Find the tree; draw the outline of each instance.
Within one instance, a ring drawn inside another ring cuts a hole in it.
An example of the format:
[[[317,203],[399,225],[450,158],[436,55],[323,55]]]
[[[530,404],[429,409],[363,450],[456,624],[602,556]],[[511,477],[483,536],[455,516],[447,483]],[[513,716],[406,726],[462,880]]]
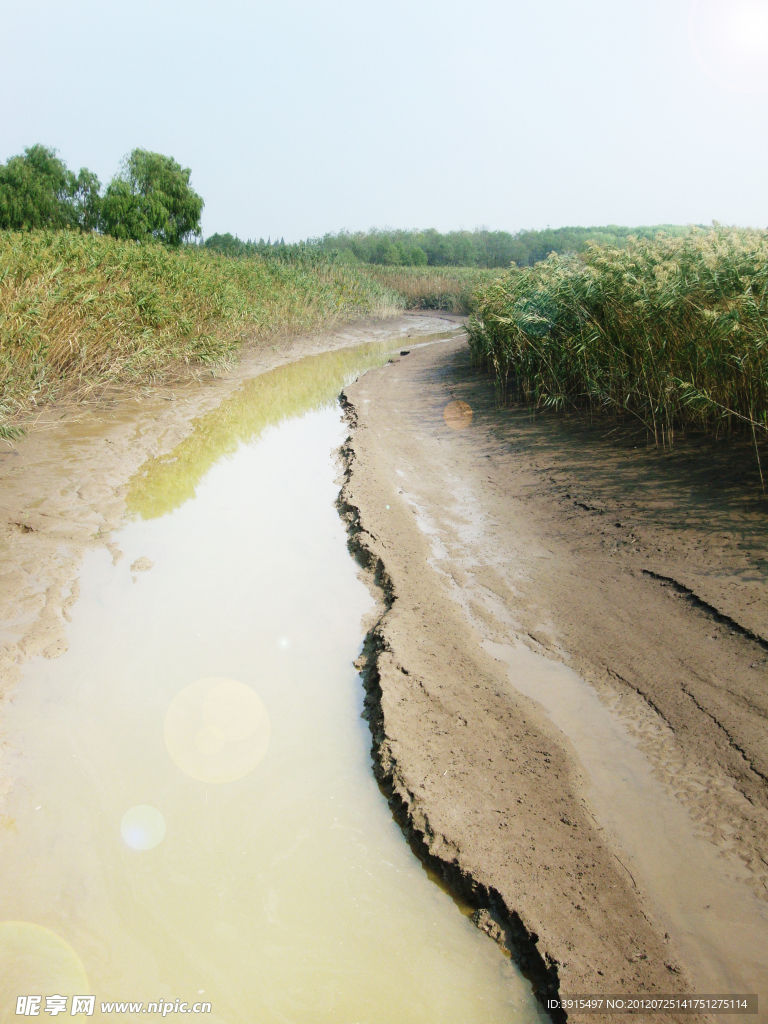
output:
[[[182,168],[173,158],[135,148],[124,161],[121,169],[107,187],[101,206],[101,224],[104,231],[120,239],[148,240],[154,239],[176,246],[192,236],[201,235],[200,218],[204,204],[203,200],[189,185],[191,170]]]
[[[11,157],[5,165],[0,165],[0,229],[21,231],[44,228],[53,229],[69,228],[73,229],[92,230],[99,222],[100,184],[97,176],[83,167],[76,177],[57,156],[55,150],[39,144],[24,150],[24,155]]]
[[[230,233],[215,233],[205,240],[205,247],[229,256],[235,256],[248,255],[250,245],[253,243],[245,242]]]
[[[100,226],[101,216],[101,184],[95,173],[89,171],[82,167],[76,179],[73,175],[72,205],[78,225],[83,231],[91,231],[96,229]]]

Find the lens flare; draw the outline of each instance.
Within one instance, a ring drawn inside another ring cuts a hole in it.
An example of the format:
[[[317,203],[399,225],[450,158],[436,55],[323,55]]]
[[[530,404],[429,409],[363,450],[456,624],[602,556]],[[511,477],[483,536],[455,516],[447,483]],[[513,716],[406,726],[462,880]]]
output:
[[[222,783],[235,781],[252,771],[266,754],[270,738],[270,723],[265,707],[256,693],[243,683],[225,678],[212,677],[199,680],[184,688],[171,703],[166,714],[164,729],[164,737],[169,754],[179,768],[194,779],[208,783]]]
[[[729,26],[731,41],[734,46],[748,51],[759,52],[765,50],[768,43],[768,10],[758,4],[750,4],[741,9],[736,9],[731,16]]]
[[[760,94],[768,92],[768,0],[732,0],[728,4],[718,0],[692,0],[689,17],[689,38],[694,55],[709,77],[730,89],[749,94]]]
[[[120,829],[122,837],[128,846],[136,850],[145,851],[153,848],[159,844],[165,836],[166,826],[163,816],[157,809],[149,805],[137,805],[126,812],[122,819]]]
[[[10,1021],[15,1012],[16,996],[27,994],[56,994],[68,996],[86,994],[90,991],[88,979],[82,963],[73,949],[58,935],[45,927],[27,922],[3,921],[0,925],[0,992],[3,996],[0,1012],[0,1022]]]
[[[443,417],[445,422],[451,429],[458,430],[464,429],[470,425],[473,417],[473,413],[471,407],[468,403],[459,400],[449,403],[445,408],[443,412]]]

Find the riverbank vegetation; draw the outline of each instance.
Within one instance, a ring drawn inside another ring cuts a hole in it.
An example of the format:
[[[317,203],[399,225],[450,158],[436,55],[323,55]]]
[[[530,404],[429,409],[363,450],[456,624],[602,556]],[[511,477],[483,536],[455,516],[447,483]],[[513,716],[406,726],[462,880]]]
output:
[[[75,176],[50,148],[37,144],[0,166],[0,438],[12,436],[12,419],[31,404],[65,393],[81,398],[109,387],[140,387],[173,379],[190,368],[225,364],[244,341],[317,328],[359,315],[385,315],[400,308],[473,312],[469,340],[475,362],[492,368],[502,390],[512,381],[524,397],[540,405],[560,407],[566,404],[597,406],[635,417],[663,443],[683,426],[743,425],[768,432],[768,315],[768,234],[759,232],[660,226],[632,229],[615,226],[534,231],[396,231],[342,232],[287,245],[282,241],[244,241],[230,234],[213,236],[198,245],[203,200],[190,186],[190,171],[169,157],[135,148],[105,189],[86,167]]]
[[[398,267],[373,265],[360,270],[381,285],[396,292],[401,298],[408,309],[432,309],[461,314],[469,313],[472,308],[474,295],[480,287],[499,277],[503,271],[465,267]]]
[[[260,258],[289,263],[304,263],[320,265],[330,263],[357,267],[380,284],[395,291],[408,309],[437,309],[460,314],[467,314],[472,309],[472,297],[479,287],[500,275],[501,270],[470,266],[440,266],[367,263],[346,259],[337,250],[328,250],[309,244],[285,245],[282,241],[262,243],[243,242],[233,235],[215,235],[205,241],[205,248],[236,259]]]
[[[635,418],[661,443],[671,442],[677,429],[745,429],[755,437],[768,432],[768,232],[719,228],[678,237],[629,240],[626,247],[590,245],[582,255],[553,255],[532,268],[516,268],[478,291],[470,324],[470,346],[475,362],[492,370],[501,389],[515,388],[523,398],[544,407],[588,406]]]
[[[179,378],[195,367],[216,367],[231,359],[241,344],[332,325],[362,315],[389,316],[404,305],[401,298],[360,269],[336,262],[292,263],[257,258],[232,260],[198,246],[171,247],[151,242],[139,243],[72,231],[0,232],[0,424],[0,436],[14,436],[13,419],[32,405],[63,394],[81,399],[111,388],[142,387]]]

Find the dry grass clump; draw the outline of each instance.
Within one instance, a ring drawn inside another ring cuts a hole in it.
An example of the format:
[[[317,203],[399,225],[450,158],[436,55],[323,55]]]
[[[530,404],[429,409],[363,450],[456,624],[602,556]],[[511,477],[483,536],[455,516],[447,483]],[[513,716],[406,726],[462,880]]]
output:
[[[475,361],[492,369],[502,390],[511,380],[527,400],[547,406],[590,404],[639,418],[661,443],[672,442],[675,429],[690,427],[713,429],[743,426],[751,432],[768,430],[768,232],[717,228],[709,232],[695,231],[685,237],[632,240],[626,249],[591,245],[583,255],[553,256],[531,268],[517,269],[479,291],[470,325],[470,345]]]
[[[473,296],[477,289],[502,275],[504,270],[463,267],[433,266],[419,267],[369,265],[364,270],[374,281],[400,294],[408,309],[437,309],[455,313],[469,313],[472,307]]]
[[[139,244],[96,235],[43,231],[26,233],[0,232],[0,411],[6,418],[29,404],[64,393],[80,398],[106,386],[141,386],[167,381],[194,366],[213,366],[230,360],[240,344],[279,333],[303,331],[365,314],[388,315],[402,307],[402,300],[356,268],[340,264],[286,264],[258,258],[237,261],[198,247],[170,249],[159,244]]]

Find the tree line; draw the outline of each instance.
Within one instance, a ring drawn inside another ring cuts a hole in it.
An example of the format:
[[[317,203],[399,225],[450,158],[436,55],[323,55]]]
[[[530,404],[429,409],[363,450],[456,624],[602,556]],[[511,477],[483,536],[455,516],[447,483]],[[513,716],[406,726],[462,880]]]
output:
[[[273,255],[291,259],[298,255],[321,254],[346,261],[389,266],[459,266],[483,268],[508,267],[512,262],[519,266],[531,266],[545,259],[552,253],[583,252],[592,240],[603,246],[626,247],[630,237],[652,240],[660,235],[679,236],[687,234],[691,228],[673,225],[661,225],[634,228],[610,225],[601,227],[569,227],[541,230],[526,230],[515,233],[482,229],[441,233],[436,230],[375,230],[352,233],[342,232],[287,245],[281,240],[244,241],[228,233],[209,236],[204,245],[231,256]]]
[[[38,144],[0,164],[0,230],[64,229],[101,232],[121,239],[154,240],[174,245],[201,239],[200,217],[205,203],[190,185],[191,171],[168,156],[136,148],[124,159],[114,177],[104,189],[96,175],[84,167],[75,175],[52,149]],[[440,233],[436,230],[374,230],[353,233],[344,231],[286,245],[284,239],[244,241],[231,233],[211,235],[204,243],[208,248],[230,256],[259,255],[289,261],[341,260],[346,262],[391,266],[455,266],[485,268],[534,265],[554,253],[582,252],[592,240],[603,246],[626,248],[630,237],[652,240],[660,235],[677,236],[688,234],[689,228],[671,225],[632,228],[612,225],[600,227],[570,227],[512,232],[483,230]]]
[[[155,240],[176,246],[201,234],[200,222],[204,201],[190,186],[191,169],[181,167],[172,157],[136,148],[124,159],[117,173],[103,190],[96,174],[82,167],[77,175],[57,156],[55,150],[38,144],[0,164],[0,230],[25,231],[36,229],[98,231],[122,239]]]
[[[524,230],[514,233],[482,229],[441,233],[434,229],[405,231],[374,230],[367,232],[329,234],[309,242],[323,249],[350,253],[363,263],[397,265],[459,266],[487,268],[507,267],[513,262],[519,266],[531,266],[547,257],[552,252],[580,252],[585,250],[588,242],[595,241],[602,245],[625,246],[630,235],[652,239],[660,233],[685,235],[687,228],[667,225],[633,228],[611,225],[603,227],[569,227],[541,230]]]

